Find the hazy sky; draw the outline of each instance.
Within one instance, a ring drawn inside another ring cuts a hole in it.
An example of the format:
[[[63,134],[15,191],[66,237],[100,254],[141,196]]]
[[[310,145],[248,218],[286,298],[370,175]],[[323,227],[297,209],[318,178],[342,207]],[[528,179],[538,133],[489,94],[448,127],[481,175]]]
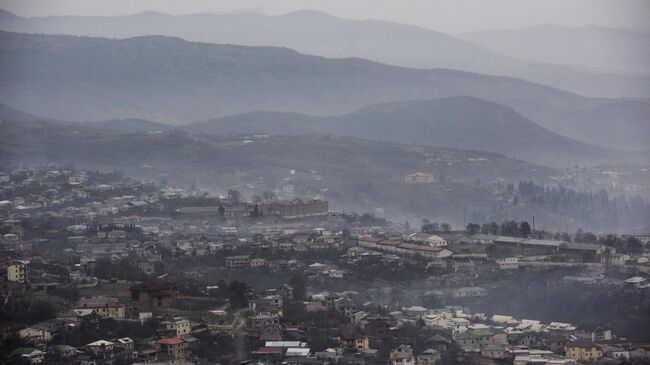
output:
[[[650,0],[242,0],[26,0],[25,0],[0,0],[0,7],[23,16],[69,15],[122,15],[151,10],[174,14],[205,12],[235,12],[243,10],[261,12],[267,14],[280,14],[302,9],[316,9],[338,16],[361,19],[372,18],[417,25],[444,32],[459,32],[499,28],[514,28],[546,23],[574,26],[589,24],[619,27],[650,27]]]

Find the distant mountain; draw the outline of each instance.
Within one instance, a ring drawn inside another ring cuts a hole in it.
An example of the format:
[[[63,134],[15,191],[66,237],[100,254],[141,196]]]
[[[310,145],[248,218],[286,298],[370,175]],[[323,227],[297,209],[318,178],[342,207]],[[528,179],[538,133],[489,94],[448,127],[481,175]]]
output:
[[[10,13],[0,16],[0,29],[17,32],[79,35],[116,38],[156,35],[179,37],[192,41],[225,44],[288,47],[304,53],[334,58],[358,57],[405,67],[420,68],[446,68],[522,78],[589,96],[608,97],[650,97],[650,78],[603,71],[594,72],[584,67],[571,67],[527,61],[501,55],[491,50],[446,34],[418,27],[377,20],[356,20],[340,18],[316,11],[299,11],[283,15],[271,16],[255,14],[199,14],[175,16],[154,12],[147,12],[126,16],[101,17],[65,16],[34,18],[20,18]],[[568,53],[573,53],[581,45],[575,45]],[[645,62],[646,57],[631,62]]]
[[[171,125],[146,120],[133,118],[126,119],[115,119],[90,123],[91,125],[101,129],[106,129],[119,132],[134,133],[144,133],[162,131],[170,129]]]
[[[58,159],[59,153],[64,150],[81,142],[86,143],[90,146],[101,139],[114,137],[118,134],[110,130],[94,128],[87,124],[81,124],[43,118],[24,112],[4,104],[0,104],[0,166],[9,165],[17,166],[22,162],[56,162],[66,163],[64,159]],[[100,155],[104,152],[98,149],[95,153]]]
[[[49,120],[23,111],[10,106],[0,102],[0,121],[5,122],[16,122],[21,123],[24,125],[36,124],[44,122],[63,123],[55,120]]]
[[[258,110],[307,113],[317,115],[345,114],[374,103],[466,95],[505,105],[544,127],[550,128],[566,121],[565,115],[575,115],[600,106],[605,109],[614,106],[618,114],[622,106],[609,99],[589,98],[517,79],[482,75],[445,69],[416,70],[390,66],[359,59],[330,59],[305,55],[283,48],[218,45],[188,42],[177,38],[155,36],[116,40],[67,36],[34,35],[0,32],[0,101],[35,114],[63,120],[85,121],[132,118],[177,123],[183,123]],[[606,135],[610,131],[628,128],[627,121],[623,119],[604,130],[597,143],[608,145],[613,142]],[[644,135],[634,134],[630,142],[616,147],[645,145],[647,141]],[[564,135],[581,140],[583,132],[582,127],[567,127]],[[641,118],[650,115],[648,105],[642,105],[633,112]]]
[[[559,171],[522,161],[509,159],[497,154],[426,147],[417,147],[366,141],[345,137],[303,135],[290,137],[271,137],[242,145],[240,137],[221,141],[192,137],[180,131],[168,131],[161,134],[107,134],[105,130],[94,129],[88,125],[59,125],[36,120],[37,125],[15,119],[0,124],[0,154],[2,163],[16,166],[49,163],[68,164],[95,169],[120,169],[133,176],[154,180],[162,176],[171,183],[197,186],[219,192],[232,188],[238,189],[247,196],[251,193],[282,188],[286,183],[295,186],[298,196],[324,196],[341,211],[373,212],[378,208],[384,209],[387,216],[395,218],[420,214],[453,222],[462,221],[463,206],[471,206],[473,211],[489,211],[493,204],[488,182],[497,180],[514,181],[528,178],[545,181]],[[403,176],[417,171],[429,171],[445,181],[423,186],[404,186]],[[476,185],[477,177],[486,183],[482,186]]]
[[[213,165],[221,167],[213,173],[230,174],[242,170],[279,173],[274,166],[284,165],[281,172],[286,174],[291,167],[302,171],[317,167],[342,165],[340,167],[360,171],[380,169],[390,169],[400,174],[423,168],[433,161],[426,161],[428,156],[445,155],[457,162],[457,166],[474,166],[473,162],[480,158],[483,163],[475,166],[477,172],[489,178],[522,179],[526,177],[545,177],[558,172],[554,169],[508,158],[496,153],[382,143],[332,136],[302,136],[256,138],[254,143],[232,143],[243,140],[241,136],[222,139],[217,139],[204,133],[198,133],[198,126],[189,133],[179,129],[168,130],[158,134],[124,133],[98,128],[92,123],[68,123],[45,120],[0,104],[0,147],[13,152],[12,159],[8,161],[14,164],[51,162],[62,163],[70,162],[124,168],[145,163],[156,163],[160,166],[181,169]],[[364,166],[363,158],[344,158],[354,155],[354,148],[363,148],[363,154],[373,155],[373,164]],[[464,181],[474,182],[475,176],[463,176],[455,174],[455,167],[449,167],[449,176]],[[250,113],[254,115],[283,115],[283,113]],[[471,170],[462,168],[463,173]]]
[[[0,22],[3,24],[15,24],[23,21],[24,19],[8,11],[1,9],[0,10]]]
[[[475,42],[502,54],[518,58],[540,62],[560,64],[585,66],[607,70],[614,70],[650,74],[650,32],[641,32],[596,26],[568,27],[553,25],[541,25],[520,29],[495,30],[471,33],[460,35],[463,39]]]
[[[350,136],[377,141],[496,152],[508,156],[551,165],[568,165],[599,162],[643,160],[648,155],[639,155],[635,157],[631,154],[593,146],[564,137],[541,127],[509,108],[498,104],[470,97],[452,97],[443,99],[396,102],[368,106],[349,114],[335,117],[317,117],[303,114],[270,112],[255,112],[189,124],[181,128],[192,133],[218,135],[241,134],[297,135],[306,134],[324,134]]]
[[[582,141],[609,147],[629,150],[650,151],[650,99],[619,99],[600,105],[564,114],[559,118],[550,118],[545,125],[552,130],[560,134],[571,135],[579,134]]]
[[[147,180],[194,186],[222,194],[229,189],[237,189],[246,197],[268,190],[289,191],[300,197],[318,196],[329,200],[337,211],[380,214],[396,221],[411,220],[417,222],[424,217],[462,227],[464,217],[474,221],[500,221],[507,218],[535,215],[537,227],[554,227],[569,222],[571,229],[579,228],[599,231],[645,227],[644,216],[630,209],[618,212],[618,220],[594,221],[592,212],[558,210],[529,200],[509,201],[505,184],[526,180],[563,183],[574,172],[551,168],[505,157],[495,153],[435,147],[413,146],[363,140],[349,137],[304,135],[245,139],[241,137],[216,138],[173,130],[155,134],[114,132],[94,127],[90,124],[54,123],[40,120],[32,121],[4,117],[0,110],[0,167],[14,167],[52,163],[96,170],[121,170],[127,175]],[[432,184],[412,185],[404,184],[404,176],[416,172],[431,173],[435,179]],[[586,175],[585,185],[598,189]]]

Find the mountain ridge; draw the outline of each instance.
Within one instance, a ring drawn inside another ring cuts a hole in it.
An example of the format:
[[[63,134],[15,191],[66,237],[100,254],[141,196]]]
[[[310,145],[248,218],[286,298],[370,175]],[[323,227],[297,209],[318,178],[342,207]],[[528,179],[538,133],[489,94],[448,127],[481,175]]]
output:
[[[96,170],[121,171],[130,176],[149,181],[165,180],[169,184],[192,186],[218,193],[224,193],[229,189],[237,189],[245,196],[291,186],[297,196],[317,196],[328,200],[341,209],[363,213],[381,212],[385,217],[401,221],[423,216],[446,221],[456,226],[461,224],[465,216],[478,220],[499,221],[516,215],[535,214],[539,226],[553,226],[566,222],[567,216],[542,205],[502,200],[506,183],[524,180],[564,182],[568,170],[553,168],[503,156],[497,153],[437,147],[416,146],[363,140],[351,137],[319,135],[273,136],[249,139],[239,136],[215,140],[206,136],[193,136],[178,130],[155,133],[114,133],[82,123],[59,124],[44,122],[33,125],[10,117],[14,121],[0,122],[0,161],[3,166],[40,166],[44,164],[71,165]],[[434,183],[413,185],[404,183],[404,176],[416,172],[432,173]],[[568,216],[570,223],[588,229],[609,229],[601,224],[586,220],[591,218],[577,214]],[[633,227],[641,218],[627,211],[623,223]],[[605,221],[614,227],[618,222]],[[5,119],[0,108],[0,121]]]
[[[424,70],[402,68],[357,58],[333,59],[307,55],[286,48],[204,44],[163,36],[147,36],[122,40],[69,36],[36,35],[0,32],[0,63],[5,75],[0,81],[0,100],[19,109],[62,120],[81,121],[134,118],[178,124],[258,110],[297,112],[323,116],[349,113],[369,104],[417,99],[434,99],[464,95],[486,100],[509,107],[545,128],[564,123],[569,115],[575,120],[581,113],[612,103],[612,99],[585,97],[558,89],[509,77],[476,74],[465,71],[444,69]],[[642,140],[644,126],[631,122],[628,135],[615,139],[601,137],[596,141],[586,141],[610,147],[643,146],[649,142]],[[584,125],[564,130],[563,135],[581,140]],[[641,104],[632,117],[641,120],[650,113],[650,105]],[[621,120],[613,129],[627,129],[626,120]]]
[[[538,125],[505,106],[468,96],[456,96],[447,98],[382,103],[363,107],[349,114],[327,117],[320,117],[296,113],[263,112],[259,111],[211,120],[191,123],[178,128],[194,133],[222,135],[235,134],[263,134],[278,135],[325,134],[342,135],[384,142],[489,151],[538,163],[553,164],[563,161],[565,165],[597,161],[614,161],[627,153],[593,146],[557,134]],[[644,159],[637,156],[638,161]]]
[[[622,28],[614,28],[595,25],[590,25],[571,27],[552,24],[540,24],[540,25],[516,29],[499,29],[466,33],[457,35],[462,39],[474,42],[501,54],[523,59],[549,63],[591,67],[597,70],[603,70],[630,73],[635,73],[639,76],[649,76],[650,68],[646,61],[650,55],[650,32],[639,32]]]
[[[32,18],[19,18],[0,22],[0,28],[10,31],[35,33],[68,34],[122,38],[151,34],[177,36],[187,40],[221,44],[236,44],[256,46],[280,46],[295,49],[299,52],[333,58],[358,57],[395,65],[414,68],[453,68],[472,72],[496,74],[521,78],[550,85],[586,95],[611,97],[632,96],[650,96],[650,87],[642,79],[614,73],[592,72],[587,69],[527,61],[499,54],[491,49],[452,35],[421,27],[374,19],[359,20],[336,17],[322,12],[300,11],[279,15],[241,14],[196,14],[178,15],[142,13],[123,16],[101,17],[66,16]]]

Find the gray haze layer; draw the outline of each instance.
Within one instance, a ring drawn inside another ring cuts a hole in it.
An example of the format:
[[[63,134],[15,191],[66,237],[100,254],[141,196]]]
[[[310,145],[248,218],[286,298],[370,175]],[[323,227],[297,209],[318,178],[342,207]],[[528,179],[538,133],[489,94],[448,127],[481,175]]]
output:
[[[645,0],[490,0],[456,0],[452,1],[436,0],[365,0],[343,1],[321,0],[225,0],[215,1],[193,0],[61,0],[1,0],[2,7],[24,16],[75,15],[97,15],[102,16],[130,14],[150,10],[174,14],[203,13],[237,13],[254,11],[271,15],[277,15],[303,9],[313,9],[344,17],[363,20],[370,18],[393,21],[451,33],[507,28],[518,28],[550,23],[567,26],[595,25],[624,28],[650,28],[650,3]]]

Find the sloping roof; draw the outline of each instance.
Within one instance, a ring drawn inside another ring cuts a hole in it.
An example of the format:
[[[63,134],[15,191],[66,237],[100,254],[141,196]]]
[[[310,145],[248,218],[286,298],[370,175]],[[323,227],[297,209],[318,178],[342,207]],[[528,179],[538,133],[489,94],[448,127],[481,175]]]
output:
[[[285,355],[288,356],[308,356],[310,352],[310,349],[308,348],[288,348]]]
[[[81,317],[81,314],[74,310],[69,310],[59,315],[59,317]]]
[[[584,340],[577,340],[579,341],[570,342],[566,344],[565,343],[565,347],[573,347],[588,348],[599,347],[599,346],[590,341]]]
[[[289,364],[312,364],[316,365],[316,364],[320,365],[322,362],[319,360],[315,358],[309,357],[301,357],[297,356],[295,357],[290,357],[286,359],[285,359],[284,363]]]
[[[519,244],[539,246],[555,247],[559,247],[567,244],[567,242],[561,241],[550,240],[536,239],[529,239],[517,237],[504,236],[500,236],[493,240],[497,243]]]
[[[184,343],[182,342],[184,341],[178,338],[164,338],[157,341],[158,344],[167,345],[176,345]]]
[[[601,249],[602,245],[586,243],[566,243],[565,245],[567,249],[583,251],[597,251]]]
[[[398,247],[409,250],[422,251],[435,252],[439,252],[445,250],[445,248],[441,247],[433,246],[429,246],[413,244],[406,243],[402,243],[398,245],[400,246]]]
[[[86,316],[91,315],[95,312],[94,309],[93,309],[87,308],[89,309],[72,309],[65,312],[59,315],[59,317],[75,317],[77,318]]]
[[[484,347],[483,346],[482,351],[505,351],[505,349],[503,346],[497,345],[488,345]]]
[[[634,284],[635,283],[641,283],[646,281],[647,279],[643,277],[636,276],[634,277],[629,278],[624,281],[626,283]]]
[[[449,343],[452,342],[448,339],[440,335],[434,335],[427,340],[427,343]]]
[[[282,354],[283,351],[282,348],[278,347],[261,347],[255,352],[258,354]]]
[[[267,341],[266,340],[265,347],[275,347],[288,348],[292,348],[305,347],[306,343],[305,342],[297,341]]]
[[[434,349],[427,349],[420,354],[425,355],[438,355],[439,353],[440,352]]]
[[[513,316],[501,315],[496,315],[496,314],[491,317],[491,320],[496,323],[506,323],[511,321],[514,319]]]
[[[34,355],[45,354],[45,352],[43,352],[35,348],[18,348],[12,352],[11,355],[14,356],[30,355]]]
[[[111,346],[115,344],[114,343],[109,341],[103,340],[97,340],[99,341],[92,342],[86,345],[86,346],[91,347]]]
[[[482,329],[478,330],[475,330],[463,332],[459,333],[456,337],[458,339],[469,339],[488,336],[492,336],[493,334],[492,330],[486,329]]]
[[[118,307],[122,306],[116,298],[104,297],[94,297],[90,298],[84,298],[79,301],[72,307],[76,309],[85,308],[110,307]]]

